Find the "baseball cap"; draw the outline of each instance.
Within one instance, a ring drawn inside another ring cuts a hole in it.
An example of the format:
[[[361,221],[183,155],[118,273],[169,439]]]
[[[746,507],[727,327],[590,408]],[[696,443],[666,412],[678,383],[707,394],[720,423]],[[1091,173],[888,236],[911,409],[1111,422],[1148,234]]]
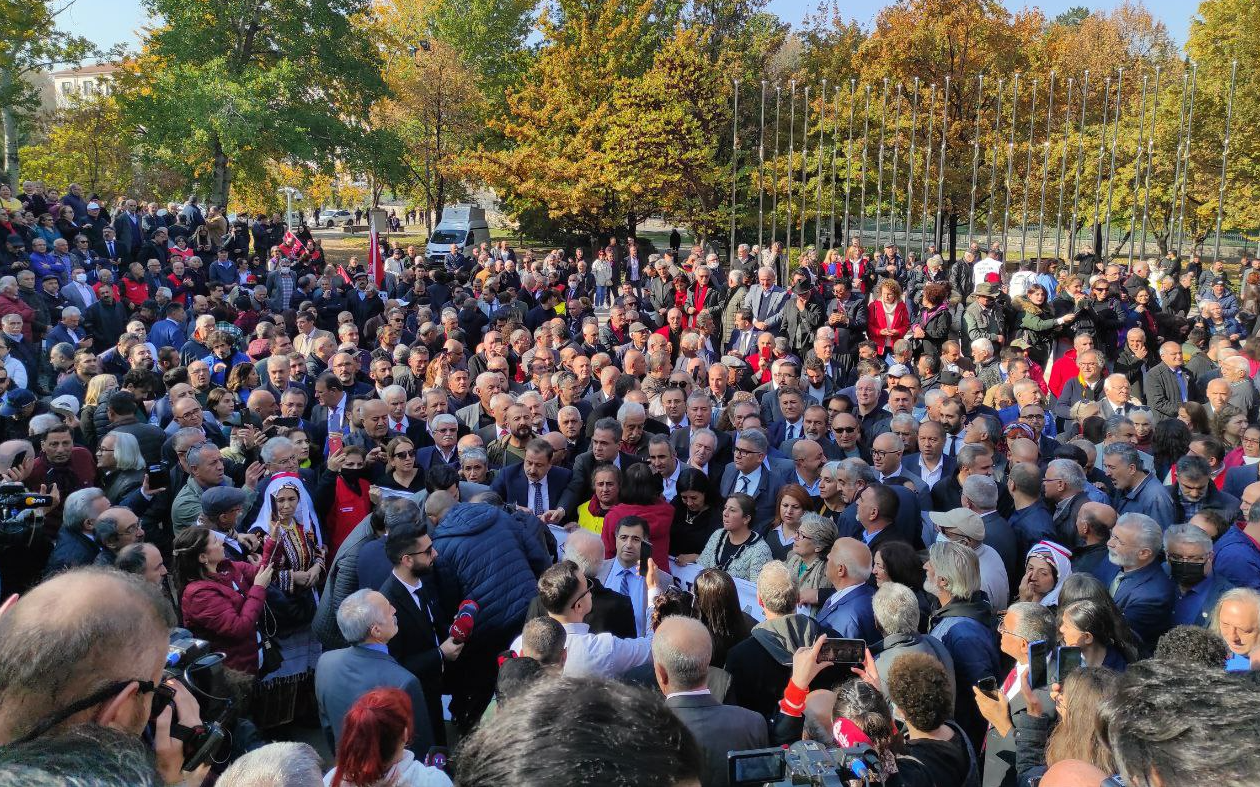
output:
[[[650,330],[641,322],[634,322],[630,327],[631,333]]]
[[[78,398],[72,395],[67,394],[54,397],[49,404],[51,410],[63,412],[72,415],[77,415],[80,411],[80,404]]]
[[[246,493],[239,489],[229,486],[210,487],[202,493],[201,500],[202,511],[207,516],[213,518],[221,515],[234,508],[245,505]]]
[[[886,374],[889,376],[899,377],[911,374],[912,373],[909,367],[904,364],[894,364],[888,368]]]
[[[950,511],[942,512],[930,512],[929,516],[932,522],[940,528],[953,530],[974,540],[983,542],[985,535],[985,526],[980,515],[969,509],[957,508]]]
[[[17,389],[6,394],[0,407],[0,416],[7,416],[11,417],[17,415],[21,409],[35,403],[36,399],[35,395],[28,390],[24,389]]]
[[[89,210],[96,210],[100,209],[100,204],[94,201],[87,204],[86,209]]]
[[[946,370],[941,372],[938,377],[940,384],[945,385],[955,386],[959,384],[961,380],[961,375],[953,371]]]

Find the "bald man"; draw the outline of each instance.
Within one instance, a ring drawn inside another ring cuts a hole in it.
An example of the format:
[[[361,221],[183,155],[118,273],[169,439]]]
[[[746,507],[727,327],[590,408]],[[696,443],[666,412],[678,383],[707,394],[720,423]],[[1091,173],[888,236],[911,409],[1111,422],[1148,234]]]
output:
[[[111,569],[81,568],[57,575],[20,597],[13,596],[0,610],[0,744],[8,745],[23,739],[56,734],[72,726],[91,723],[140,737],[148,723],[154,697],[153,685],[162,683],[170,630],[176,623],[170,606],[157,587],[136,576]],[[182,743],[168,739],[157,742],[159,772],[167,783],[181,783]],[[168,683],[175,691],[181,725],[198,725],[195,701],[177,681]],[[173,711],[168,708],[158,717],[157,730],[169,730]],[[85,706],[75,712],[70,706]]]
[[[656,630],[652,645],[653,668],[657,683],[666,698],[666,703],[694,736],[703,753],[702,785],[728,785],[727,752],[760,748],[768,745],[768,732],[765,719],[753,710],[717,702],[708,689],[708,674],[712,651],[712,638],[707,628],[698,619],[676,615],[666,618]]]
[[[1087,502],[1080,506],[1076,521],[1076,531],[1079,545],[1073,549],[1072,566],[1074,572],[1078,573],[1083,572],[1093,574],[1101,579],[1109,573],[1107,543],[1117,520],[1117,513],[1113,507],[1105,503]]]
[[[834,543],[827,559],[826,573],[835,590],[818,611],[817,620],[828,636],[852,639],[864,639],[870,646],[882,639],[875,624],[872,601],[876,590],[867,583],[873,568],[871,551],[863,542],[852,538],[841,538]]]
[[[1061,760],[1048,768],[1040,781],[1040,787],[1097,787],[1108,775],[1093,765],[1079,760]]]
[[[1229,402],[1232,393],[1229,382],[1222,377],[1218,377],[1209,381],[1205,388],[1205,408],[1208,412],[1209,416],[1213,414]]]

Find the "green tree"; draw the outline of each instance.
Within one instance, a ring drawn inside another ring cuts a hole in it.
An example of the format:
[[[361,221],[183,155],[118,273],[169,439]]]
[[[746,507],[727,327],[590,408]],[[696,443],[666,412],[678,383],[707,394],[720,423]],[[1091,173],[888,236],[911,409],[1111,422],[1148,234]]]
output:
[[[66,3],[57,8],[51,0],[0,0],[0,122],[3,126],[4,146],[4,166],[8,180],[15,184],[20,176],[19,147],[24,126],[39,107],[39,93],[31,78],[37,73],[65,65],[77,64],[86,58],[100,54],[97,48],[85,38],[72,35],[58,28],[58,18],[72,3]]]
[[[380,52],[371,39],[358,35],[352,18],[368,10],[364,0],[145,0],[145,9],[162,23],[146,31],[141,54],[128,62],[120,98],[125,119],[139,132],[143,149],[158,156],[183,162],[194,178],[209,185],[210,202],[226,204],[234,177],[264,179],[269,160],[315,161],[327,169],[333,161],[363,159],[377,138],[364,125],[370,106],[385,94]]]

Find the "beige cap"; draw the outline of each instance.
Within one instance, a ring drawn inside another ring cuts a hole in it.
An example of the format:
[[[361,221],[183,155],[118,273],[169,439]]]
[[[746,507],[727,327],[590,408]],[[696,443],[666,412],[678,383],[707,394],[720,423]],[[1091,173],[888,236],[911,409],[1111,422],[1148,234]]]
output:
[[[973,511],[965,508],[959,508],[946,512],[930,512],[930,520],[940,528],[955,531],[976,541],[983,542],[986,534],[984,523],[980,515]]]

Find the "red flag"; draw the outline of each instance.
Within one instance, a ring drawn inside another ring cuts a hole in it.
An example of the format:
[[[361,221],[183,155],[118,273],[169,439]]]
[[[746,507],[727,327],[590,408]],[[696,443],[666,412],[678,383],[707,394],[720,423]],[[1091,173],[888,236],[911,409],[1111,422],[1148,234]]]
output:
[[[279,248],[286,257],[294,258],[307,251],[304,245],[291,230],[286,230]]]
[[[367,269],[369,274],[373,279],[378,287],[382,287],[384,282],[385,274],[382,251],[380,245],[378,234],[375,227],[370,227],[370,240]]]

